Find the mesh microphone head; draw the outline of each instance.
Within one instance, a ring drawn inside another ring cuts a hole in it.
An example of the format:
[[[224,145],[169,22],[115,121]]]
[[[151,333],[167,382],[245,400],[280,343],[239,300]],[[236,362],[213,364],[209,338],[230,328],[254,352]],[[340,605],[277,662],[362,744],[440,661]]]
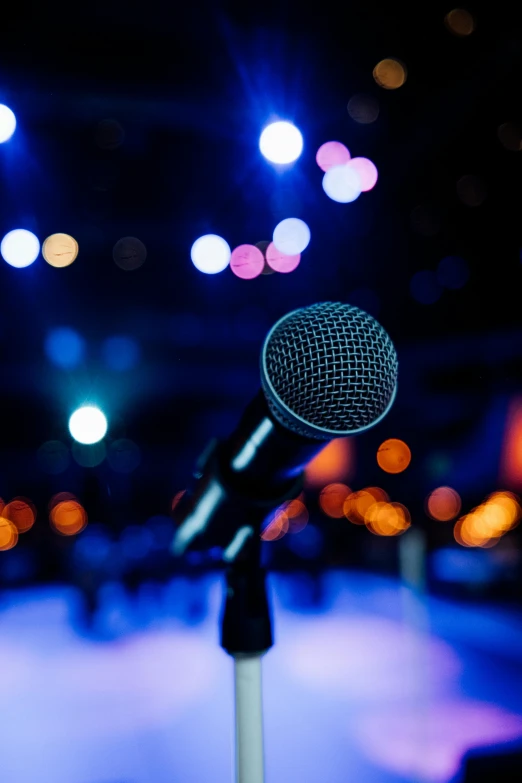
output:
[[[365,312],[348,304],[327,302],[318,304],[289,313],[277,322],[266,337],[261,356],[261,375],[263,391],[273,415],[283,425],[292,431],[305,436],[325,440],[357,433],[373,426],[386,415],[394,401],[397,387],[398,362],[394,346],[388,334],[376,320]]]

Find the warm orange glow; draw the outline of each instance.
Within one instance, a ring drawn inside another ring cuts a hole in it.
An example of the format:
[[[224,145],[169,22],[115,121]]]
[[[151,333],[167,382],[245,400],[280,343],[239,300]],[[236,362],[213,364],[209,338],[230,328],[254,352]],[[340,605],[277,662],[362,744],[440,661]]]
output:
[[[343,512],[347,519],[353,523],[361,525],[365,523],[365,515],[369,508],[376,502],[385,502],[389,501],[389,497],[385,491],[377,487],[367,487],[367,488],[351,493],[346,499],[343,505]]]
[[[432,519],[444,522],[452,520],[459,514],[461,507],[461,500],[459,495],[453,488],[446,486],[441,486],[431,492],[427,499],[426,504],[427,512]]]
[[[373,71],[373,75],[374,79],[379,86],[389,90],[399,88],[405,83],[407,76],[407,72],[405,66],[398,60],[394,58],[386,58],[379,62],[375,67]]]
[[[72,493],[68,492],[60,492],[52,496],[49,502],[48,507],[50,513],[54,507],[61,502],[69,500],[77,500],[76,496]]]
[[[454,34],[461,37],[468,36],[473,32],[475,25],[474,19],[471,13],[465,9],[457,8],[449,12],[446,16],[444,21],[449,30]]]
[[[76,500],[63,500],[54,506],[50,514],[50,521],[56,531],[63,535],[67,536],[74,535],[82,531],[87,526],[87,515],[85,510],[81,504]]]
[[[512,492],[498,491],[491,494],[486,501],[458,520],[454,529],[455,540],[462,545],[469,546],[491,547],[495,545],[505,533],[514,528],[519,522],[522,515],[522,509],[518,499]]]
[[[49,265],[58,268],[62,268],[68,266],[73,263],[78,254],[78,242],[71,236],[64,233],[57,233],[48,237],[44,242],[42,248],[42,255]]]
[[[522,396],[517,396],[511,402],[509,406],[504,433],[501,462],[500,475],[500,480],[507,485],[515,487],[522,487]]]
[[[342,518],[344,514],[343,506],[347,498],[351,493],[349,487],[341,483],[333,483],[326,486],[321,492],[319,498],[319,505],[324,513],[333,518]]]
[[[5,503],[3,499],[1,497],[0,499],[0,515],[5,505]]]
[[[339,438],[331,441],[308,465],[305,471],[306,484],[311,487],[318,488],[332,482],[340,482],[349,481],[353,473],[355,460],[355,441],[350,438]]]
[[[376,502],[367,511],[365,517],[365,524],[372,533],[383,536],[394,536],[403,533],[410,526],[411,522],[410,516],[408,510],[403,505],[398,503]]]
[[[33,525],[36,519],[36,508],[28,498],[18,497],[9,502],[2,510],[2,516],[12,522],[19,533],[23,533],[29,530]]]
[[[14,524],[8,519],[0,515],[0,551],[6,551],[14,547],[18,540],[18,531]]]
[[[279,507],[274,513],[269,523],[262,533],[261,536],[262,540],[267,541],[273,541],[281,539],[289,530],[289,518],[283,509],[283,507]]]
[[[171,504],[171,511],[175,511],[174,510],[183,496],[185,494],[186,490],[181,490],[176,493],[173,498]]]
[[[382,470],[388,473],[395,474],[402,472],[407,468],[411,461],[411,451],[405,442],[399,439],[392,439],[387,440],[382,443],[377,452],[377,461]]]
[[[294,534],[300,532],[306,525],[308,523],[309,515],[308,511],[303,501],[299,498],[287,502],[281,507],[289,518],[289,532]]]

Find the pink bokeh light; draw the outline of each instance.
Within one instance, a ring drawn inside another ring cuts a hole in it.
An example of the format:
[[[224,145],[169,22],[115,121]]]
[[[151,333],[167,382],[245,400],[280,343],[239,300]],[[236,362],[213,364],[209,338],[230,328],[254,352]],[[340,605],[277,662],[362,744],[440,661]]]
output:
[[[235,275],[242,279],[252,279],[258,276],[262,273],[264,266],[264,259],[263,254],[258,248],[253,245],[248,244],[244,244],[235,248],[232,252],[230,260],[230,268]]]
[[[359,176],[361,183],[361,190],[364,192],[371,191],[377,182],[378,176],[378,172],[374,163],[370,160],[364,157],[357,157],[350,160],[349,166],[355,170]]]
[[[348,162],[351,158],[350,153],[346,146],[340,142],[336,141],[330,141],[323,144],[318,150],[316,156],[316,161],[319,167],[325,172],[334,166],[340,165]]]
[[[268,265],[275,271],[282,273],[288,273],[294,271],[300,263],[301,258],[301,254],[291,255],[285,255],[275,247],[273,241],[268,247],[266,251],[266,260]]]

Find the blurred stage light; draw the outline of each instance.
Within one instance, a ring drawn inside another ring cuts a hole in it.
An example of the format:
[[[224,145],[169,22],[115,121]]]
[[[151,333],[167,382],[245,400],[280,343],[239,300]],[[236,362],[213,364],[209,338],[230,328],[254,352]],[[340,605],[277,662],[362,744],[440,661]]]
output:
[[[328,483],[350,481],[355,465],[355,439],[347,437],[333,439],[305,468],[305,480],[308,487],[316,488],[323,487]]]
[[[324,191],[329,198],[339,203],[350,203],[356,200],[362,192],[362,186],[359,173],[348,164],[331,167],[324,175],[322,182],[322,186]]]
[[[101,410],[95,406],[87,405],[76,410],[71,416],[69,420],[69,430],[71,435],[78,443],[87,445],[94,444],[101,440],[105,437],[107,430],[107,419]]]
[[[48,264],[56,268],[63,268],[68,266],[73,263],[77,256],[79,249],[77,241],[70,235],[63,233],[56,233],[46,238],[42,247],[42,255]]]
[[[352,158],[349,164],[349,168],[356,171],[359,176],[362,192],[367,192],[374,188],[377,182],[378,176],[378,172],[374,163],[366,157],[357,157],[356,158]]]
[[[517,395],[509,402],[504,430],[501,456],[500,475],[501,479],[509,486],[518,488],[522,488],[522,396]]]
[[[207,234],[197,239],[193,244],[191,250],[191,259],[195,267],[201,272],[208,274],[215,274],[223,271],[229,264],[231,255],[231,251],[227,242],[220,236],[213,234]]]
[[[456,186],[457,194],[460,200],[467,206],[473,207],[480,206],[485,200],[487,193],[484,182],[478,177],[471,175],[465,175],[459,179]]]
[[[117,440],[110,444],[107,454],[107,459],[112,469],[118,473],[127,474],[133,472],[139,465],[141,461],[141,453],[139,447],[132,440],[123,438]]]
[[[429,305],[437,302],[441,295],[442,289],[434,272],[430,270],[421,270],[413,275],[410,282],[410,292],[414,299],[421,304]]]
[[[504,147],[506,149],[510,151],[520,151],[522,148],[522,135],[520,127],[511,122],[501,124],[497,130],[497,135],[500,142]]]
[[[374,96],[363,94],[355,94],[348,103],[347,108],[349,116],[355,121],[361,124],[369,124],[374,122],[378,118],[379,112],[379,104],[377,100]]]
[[[287,218],[279,223],[275,228],[273,234],[273,242],[276,248],[286,255],[290,256],[302,253],[307,247],[310,241],[310,230],[305,222],[297,218]]]
[[[296,126],[286,121],[280,121],[269,124],[263,131],[260,136],[259,145],[261,152],[266,159],[273,163],[280,164],[286,164],[294,162],[301,154],[303,147],[303,139],[301,133]]]
[[[102,354],[105,364],[112,370],[119,372],[127,371],[135,367],[139,360],[140,356],[140,350],[138,344],[133,338],[125,336],[114,336],[106,339],[102,345]]]
[[[230,267],[232,271],[237,277],[247,280],[257,278],[262,272],[265,265],[265,259],[263,254],[260,249],[250,244],[244,244],[235,248],[232,252],[230,258]]]
[[[437,270],[437,279],[440,285],[450,289],[460,289],[466,284],[469,278],[469,268],[467,262],[462,258],[458,256],[447,256],[440,261]]]
[[[386,58],[379,62],[375,67],[373,71],[373,78],[380,87],[391,90],[400,88],[405,83],[407,76],[406,68],[400,61],[395,58]]]
[[[409,512],[402,504],[382,502],[375,502],[368,510],[365,515],[365,523],[367,528],[376,535],[385,536],[395,536],[403,533],[410,527],[411,523]]]
[[[382,470],[388,473],[395,474],[404,471],[409,465],[411,461],[411,451],[405,442],[399,439],[392,438],[385,441],[381,444],[377,452],[377,461]]]
[[[7,518],[0,516],[0,551],[6,551],[13,548],[18,543],[18,532],[14,524]]]
[[[444,20],[447,28],[454,34],[460,37],[464,37],[469,35],[473,32],[475,25],[474,19],[471,13],[464,9],[458,8],[452,10],[446,15]]]
[[[57,475],[64,472],[69,466],[70,462],[70,457],[69,450],[65,444],[57,440],[52,440],[46,442],[39,447],[37,454],[37,460],[42,470],[46,473],[53,475]]]
[[[316,161],[319,167],[324,172],[335,166],[341,165],[348,162],[351,157],[350,153],[346,146],[340,142],[336,141],[330,141],[323,144],[318,150],[316,156]]]
[[[327,515],[333,518],[342,518],[344,515],[344,505],[346,500],[351,493],[350,487],[342,483],[332,483],[323,488],[319,497],[319,504],[322,511]]]
[[[96,130],[95,137],[96,144],[102,149],[109,150],[117,149],[123,143],[125,136],[125,131],[119,122],[113,119],[104,119],[98,123]]]
[[[268,521],[261,534],[261,539],[264,541],[275,541],[280,539],[289,531],[289,518],[283,507],[280,507],[268,517]]]
[[[289,533],[294,534],[301,532],[307,525],[309,518],[309,513],[303,501],[300,498],[285,502],[282,507],[289,520]]]
[[[139,560],[148,556],[150,552],[154,547],[154,538],[150,529],[144,526],[130,525],[123,530],[121,534],[120,541],[122,552],[125,558],[129,560]]]
[[[365,524],[365,517],[370,508],[376,503],[388,503],[390,499],[387,493],[382,489],[378,487],[367,487],[350,494],[345,500],[343,506],[343,514],[351,523],[360,525]]]
[[[101,441],[91,444],[83,444],[76,441],[73,442],[71,450],[74,461],[80,466],[90,468],[100,465],[106,459],[106,449],[105,442]]]
[[[16,119],[12,110],[4,104],[0,104],[0,143],[5,142],[11,138],[16,128]]]
[[[459,514],[461,507],[461,500],[459,495],[453,488],[446,486],[441,486],[431,492],[426,501],[426,509],[429,516],[435,520],[444,522],[452,520]]]
[[[291,255],[287,255],[278,250],[273,242],[269,244],[269,245],[266,251],[266,261],[272,271],[276,271],[282,273],[289,273],[295,270],[299,264],[301,259],[301,254]]]
[[[78,534],[86,527],[88,520],[87,513],[79,501],[75,499],[68,499],[57,503],[53,507],[50,513],[49,519],[52,526],[59,534],[66,536],[70,536]]]
[[[37,514],[35,505],[27,498],[21,497],[17,497],[4,506],[1,513],[2,517],[13,523],[19,533],[27,532],[34,524]]]
[[[125,271],[132,271],[141,267],[145,261],[147,256],[147,251],[146,247],[142,241],[135,237],[123,237],[117,241],[113,248],[113,259],[117,266]]]
[[[38,238],[30,231],[23,229],[14,229],[6,234],[2,240],[0,247],[0,252],[5,261],[12,266],[18,268],[23,268],[28,266],[36,260],[40,251],[40,244]]]
[[[44,346],[45,353],[50,361],[57,366],[66,369],[71,369],[78,366],[84,358],[85,350],[85,342],[78,332],[71,328],[67,327],[57,327],[49,331],[45,339]]]

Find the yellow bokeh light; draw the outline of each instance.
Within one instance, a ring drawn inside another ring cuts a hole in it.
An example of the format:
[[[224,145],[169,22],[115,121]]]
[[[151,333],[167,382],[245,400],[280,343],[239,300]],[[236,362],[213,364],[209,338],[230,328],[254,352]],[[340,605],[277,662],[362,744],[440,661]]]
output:
[[[76,500],[63,500],[55,505],[51,511],[50,516],[50,521],[55,530],[59,533],[66,536],[74,535],[82,531],[86,526],[88,521],[86,512],[82,505]]]
[[[3,517],[9,520],[13,523],[19,533],[23,533],[29,530],[33,525],[36,519],[36,509],[34,505],[29,499],[20,497],[14,499],[4,506],[1,513]]]
[[[403,505],[398,503],[376,502],[370,506],[365,515],[365,524],[372,533],[383,536],[394,536],[402,533],[406,531],[411,523],[409,512]]]
[[[405,442],[399,439],[392,439],[387,440],[382,443],[377,452],[377,461],[382,470],[388,473],[395,474],[404,471],[410,463],[411,459],[411,451]]]
[[[0,515],[0,551],[6,551],[14,547],[18,540],[18,531],[14,524],[8,519]]]
[[[426,501],[426,508],[427,512],[432,519],[444,522],[452,520],[459,514],[461,507],[461,500],[459,495],[453,488],[446,486],[441,486],[431,492]]]
[[[444,21],[448,29],[454,34],[458,36],[463,37],[470,35],[474,31],[475,23],[473,16],[468,10],[457,8],[449,12],[446,16]]]
[[[327,515],[333,518],[342,518],[344,515],[344,504],[347,498],[351,493],[350,488],[344,484],[340,483],[332,483],[323,488],[319,497],[319,504],[323,512]]]
[[[47,263],[56,268],[61,268],[66,267],[73,263],[77,257],[79,249],[77,241],[70,235],[63,233],[56,233],[47,237],[42,246],[42,254]]]
[[[407,78],[407,72],[406,68],[400,61],[395,58],[387,58],[380,61],[375,67],[373,71],[373,77],[377,84],[382,88],[391,90],[400,88],[405,82]]]

